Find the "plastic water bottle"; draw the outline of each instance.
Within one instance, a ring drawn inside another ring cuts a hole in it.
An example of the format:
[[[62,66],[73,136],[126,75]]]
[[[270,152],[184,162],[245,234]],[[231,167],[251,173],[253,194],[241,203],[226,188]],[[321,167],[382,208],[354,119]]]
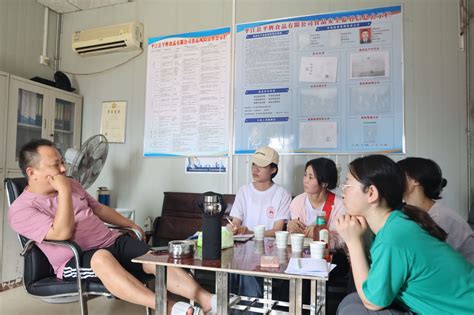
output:
[[[320,241],[320,231],[323,230],[327,230],[326,221],[326,213],[325,211],[322,211],[318,212],[316,220],[315,225],[313,232],[313,240],[316,241]]]
[[[152,218],[149,216],[148,216],[145,218],[144,227],[145,232],[149,232],[152,231]]]

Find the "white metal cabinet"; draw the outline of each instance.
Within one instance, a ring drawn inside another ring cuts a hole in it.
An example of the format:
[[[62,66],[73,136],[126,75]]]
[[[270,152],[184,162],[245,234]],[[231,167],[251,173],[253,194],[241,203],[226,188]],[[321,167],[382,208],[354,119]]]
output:
[[[2,249],[1,262],[1,282],[5,282],[18,281],[18,279],[22,278],[23,268],[23,259],[20,255],[21,247],[19,243],[17,235],[10,227],[8,223],[8,210],[5,191],[4,190],[2,181],[2,189],[0,189],[1,197],[0,195],[0,200],[3,200],[4,209],[2,217],[3,221],[2,241],[1,245]],[[21,177],[23,176],[20,171],[7,171],[4,177],[11,178]]]
[[[0,222],[0,257],[4,256],[3,246],[5,225],[4,215],[6,214],[6,207],[4,207],[5,194],[3,186],[3,182],[5,177],[5,154],[6,150],[5,146],[6,140],[7,107],[8,95],[8,86],[9,74],[0,71],[0,218],[2,218],[2,222]],[[2,265],[0,262],[0,277],[3,271]]]
[[[7,144],[6,165],[7,169],[18,169],[18,155],[19,151],[24,144],[33,139],[45,138],[54,141],[63,154],[69,147],[80,148],[81,132],[82,108],[82,97],[78,95],[14,76],[10,76],[9,90],[7,136],[9,140]]]
[[[4,170],[5,166],[5,151],[6,135],[7,111],[8,89],[8,81],[9,75],[6,73],[0,72],[0,170]],[[3,178],[1,178],[2,182],[3,184]]]

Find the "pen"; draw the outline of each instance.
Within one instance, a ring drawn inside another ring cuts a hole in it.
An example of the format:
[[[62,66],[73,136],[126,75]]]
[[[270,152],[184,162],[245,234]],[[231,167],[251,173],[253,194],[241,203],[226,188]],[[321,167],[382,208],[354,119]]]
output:
[[[226,219],[230,224],[234,229],[235,227],[235,226],[231,220],[230,221],[229,217],[226,217]]]

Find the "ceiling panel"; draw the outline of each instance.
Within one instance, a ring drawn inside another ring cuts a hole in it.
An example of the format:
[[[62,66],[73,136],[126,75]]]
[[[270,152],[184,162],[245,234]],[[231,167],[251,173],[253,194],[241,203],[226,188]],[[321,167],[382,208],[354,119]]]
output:
[[[44,6],[45,6],[58,13],[67,13],[77,11],[90,9],[107,6],[123,3],[130,2],[127,0],[37,0],[37,2]]]

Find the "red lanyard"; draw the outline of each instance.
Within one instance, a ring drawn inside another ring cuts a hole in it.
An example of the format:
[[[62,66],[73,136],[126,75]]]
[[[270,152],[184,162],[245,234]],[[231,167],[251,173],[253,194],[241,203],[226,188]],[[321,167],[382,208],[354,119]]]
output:
[[[331,192],[328,192],[326,201],[323,207],[323,211],[325,211],[326,215],[326,222],[329,222],[330,215],[333,208],[335,198],[335,194]]]

